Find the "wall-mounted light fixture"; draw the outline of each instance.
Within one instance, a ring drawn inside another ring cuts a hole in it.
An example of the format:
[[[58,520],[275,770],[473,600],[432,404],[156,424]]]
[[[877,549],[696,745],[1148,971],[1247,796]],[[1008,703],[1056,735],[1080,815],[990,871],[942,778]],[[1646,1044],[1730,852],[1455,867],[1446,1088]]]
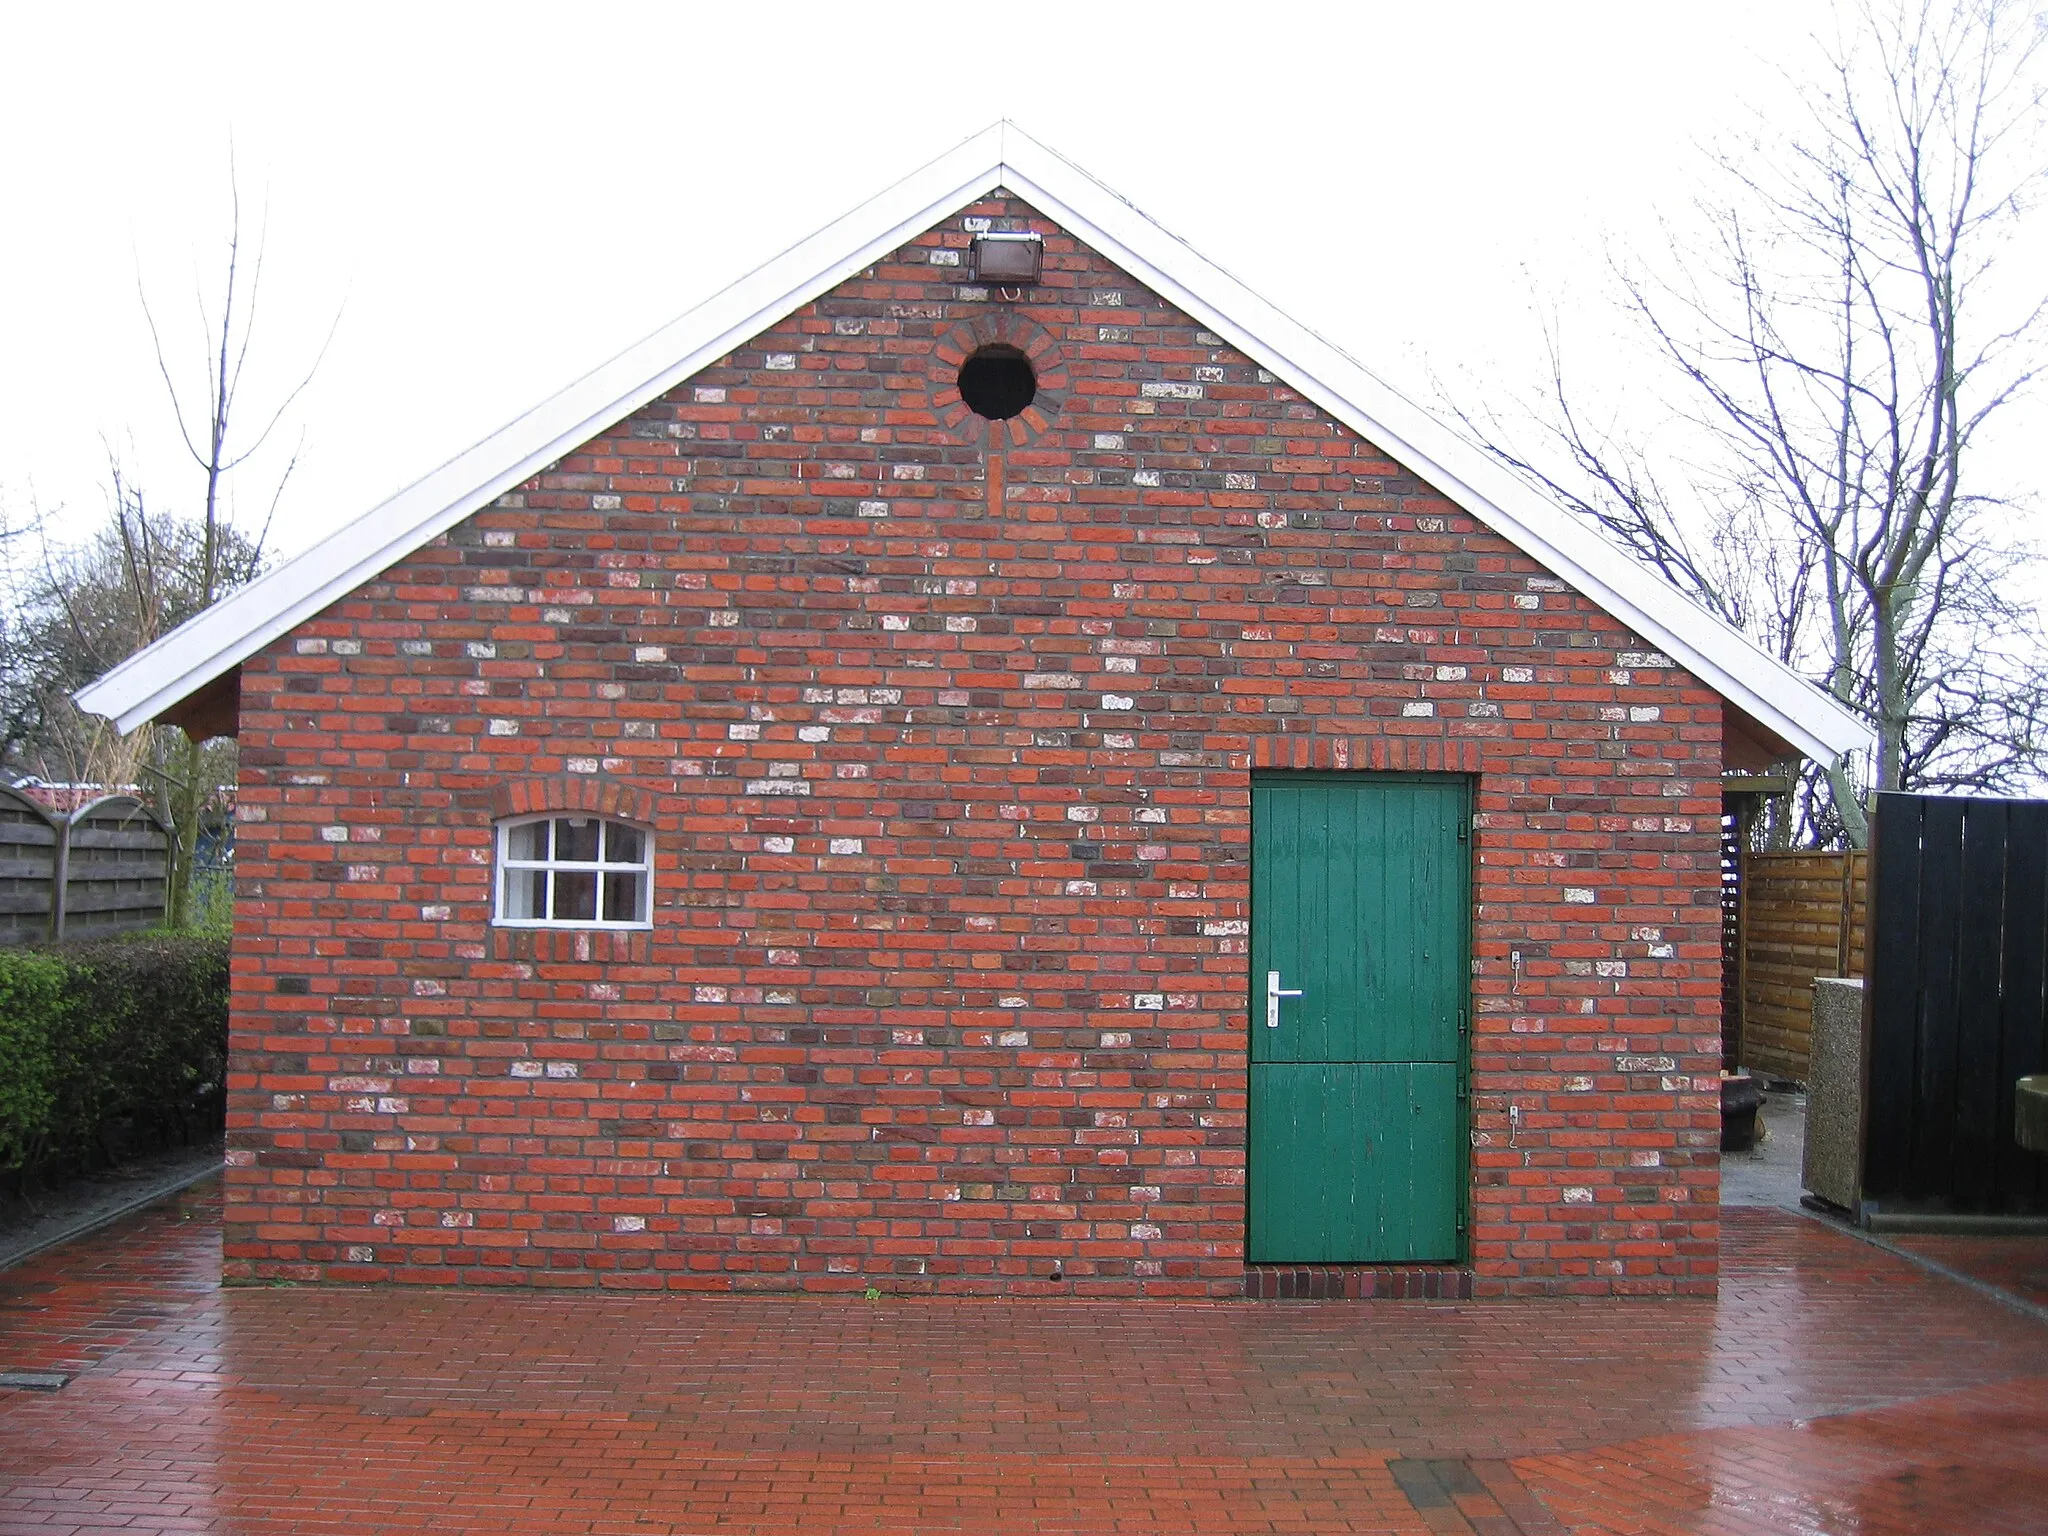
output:
[[[1042,238],[1036,233],[991,232],[975,235],[971,246],[971,258],[975,280],[983,283],[1019,286],[1038,282],[1041,270]]]

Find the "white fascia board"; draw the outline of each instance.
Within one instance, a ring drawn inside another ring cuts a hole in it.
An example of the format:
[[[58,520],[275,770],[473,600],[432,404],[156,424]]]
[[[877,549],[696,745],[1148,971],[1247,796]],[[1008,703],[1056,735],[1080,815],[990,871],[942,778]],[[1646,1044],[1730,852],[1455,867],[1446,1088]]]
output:
[[[1824,761],[1871,746],[1871,732],[1855,716],[1541,496],[1325,340],[1285,315],[1073,164],[1005,122],[985,130],[729,287],[325,540],[214,606],[78,693],[80,707],[112,717],[123,732],[141,724],[383,571],[509,489],[968,203],[1004,186],[1236,346],[1801,750]]]
[[[1007,138],[1003,185],[1227,340],[1492,529],[1808,756],[1826,762],[1873,746],[1873,732],[1860,718],[1528,486],[1326,340],[1299,324],[1070,162],[1012,128]]]
[[[702,303],[346,526],[224,599],[76,693],[80,708],[110,717],[125,734],[379,575],[486,504],[962,207],[994,190],[1000,164],[1001,124],[985,130]]]

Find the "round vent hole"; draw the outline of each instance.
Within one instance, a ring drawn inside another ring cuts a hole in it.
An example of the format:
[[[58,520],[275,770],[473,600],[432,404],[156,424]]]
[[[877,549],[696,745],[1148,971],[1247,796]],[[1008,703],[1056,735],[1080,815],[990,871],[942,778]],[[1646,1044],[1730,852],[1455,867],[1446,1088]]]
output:
[[[1036,377],[1028,359],[1020,350],[1000,343],[982,347],[963,363],[958,376],[958,388],[965,403],[980,416],[992,420],[1006,420],[1018,415],[1031,404],[1036,394]]]

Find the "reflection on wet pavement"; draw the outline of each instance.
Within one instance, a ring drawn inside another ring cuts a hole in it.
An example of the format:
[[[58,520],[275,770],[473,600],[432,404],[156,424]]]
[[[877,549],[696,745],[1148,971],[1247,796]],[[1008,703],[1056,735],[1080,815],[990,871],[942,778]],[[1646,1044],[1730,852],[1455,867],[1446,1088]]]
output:
[[[1795,1532],[2048,1531],[2048,1328],[1900,1259],[1779,1208],[1727,1210],[1721,1300],[1200,1303],[787,1298],[218,1288],[217,1192],[199,1191],[0,1276],[0,1368],[76,1372],[61,1393],[0,1390],[0,1531],[802,1531],[1154,1531]]]
[[[2048,1235],[2014,1236],[1971,1236],[1887,1232],[1886,1240],[1981,1282],[1988,1283],[2037,1306],[2048,1307]]]

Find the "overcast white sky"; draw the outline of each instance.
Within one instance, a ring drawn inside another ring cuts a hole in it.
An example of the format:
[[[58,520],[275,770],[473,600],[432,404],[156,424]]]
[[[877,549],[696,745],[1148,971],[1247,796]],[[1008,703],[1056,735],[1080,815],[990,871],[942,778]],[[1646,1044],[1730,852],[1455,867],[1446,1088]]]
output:
[[[109,442],[159,505],[191,508],[201,481],[178,447],[136,293],[146,288],[185,382],[202,366],[192,295],[217,283],[233,145],[250,237],[268,204],[267,264],[245,422],[297,380],[340,312],[332,347],[269,454],[238,477],[242,516],[261,516],[284,453],[305,442],[272,539],[287,554],[345,521],[788,244],[999,116],[1009,116],[1397,384],[1425,396],[1432,371],[1477,394],[1509,394],[1535,375],[1533,291],[1549,296],[1589,374],[1600,367],[1612,311],[1606,253],[1656,240],[1656,213],[1682,207],[1703,170],[1696,146],[1761,108],[1782,111],[1828,13],[1821,0],[1434,4],[925,4],[660,6],[16,7],[0,22],[0,496],[18,515],[31,497],[82,527],[101,512]]]

